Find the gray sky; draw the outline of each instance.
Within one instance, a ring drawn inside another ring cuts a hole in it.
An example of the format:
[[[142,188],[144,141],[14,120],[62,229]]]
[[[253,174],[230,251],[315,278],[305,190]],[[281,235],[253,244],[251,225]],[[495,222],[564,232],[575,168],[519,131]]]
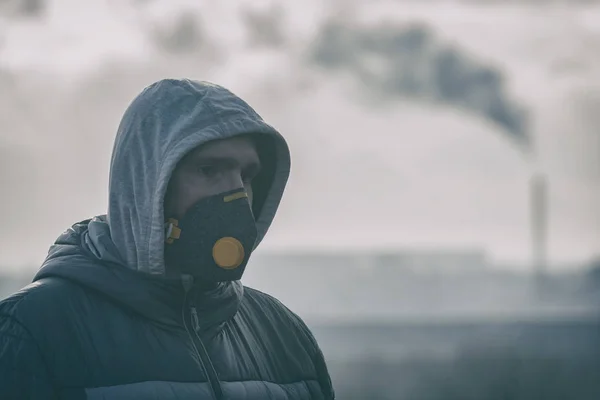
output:
[[[185,76],[216,81],[243,96],[288,137],[295,162],[292,177],[279,215],[262,249],[323,246],[341,248],[407,246],[432,247],[484,247],[493,259],[526,262],[529,257],[527,182],[533,169],[544,171],[550,180],[550,258],[554,263],[583,261],[600,252],[600,146],[599,126],[600,88],[593,79],[600,71],[600,13],[598,7],[581,10],[549,7],[543,11],[511,6],[488,8],[465,5],[436,5],[436,13],[425,6],[381,2],[358,13],[364,24],[373,23],[384,15],[395,20],[430,22],[441,39],[460,46],[466,52],[500,67],[506,74],[511,94],[531,108],[534,120],[532,133],[539,151],[537,163],[532,167],[495,126],[466,112],[444,107],[398,100],[378,107],[368,107],[362,92],[344,75],[327,76],[321,71],[302,69],[297,64],[325,13],[318,2],[294,4],[285,18],[289,42],[285,52],[247,47],[244,28],[232,2],[204,3],[204,31],[210,42],[198,56],[163,56],[148,46],[148,38],[140,32],[151,22],[163,28],[186,7],[192,10],[197,2],[156,2],[142,17],[123,8],[109,9],[111,2],[91,1],[84,8],[74,1],[53,1],[46,22],[0,20],[0,65],[18,76],[15,80],[0,75],[0,82],[10,95],[0,95],[0,181],[4,195],[1,264],[11,269],[26,265],[37,266],[55,237],[72,223],[105,211],[107,200],[108,163],[116,126],[127,103],[145,85],[164,76]],[[228,22],[215,23],[220,15]]]

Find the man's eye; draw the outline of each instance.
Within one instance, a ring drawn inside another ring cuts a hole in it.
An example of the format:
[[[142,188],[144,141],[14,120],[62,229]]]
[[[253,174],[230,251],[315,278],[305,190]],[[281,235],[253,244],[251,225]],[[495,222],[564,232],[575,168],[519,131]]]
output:
[[[216,167],[212,165],[202,165],[197,167],[197,171],[206,176],[213,176],[218,172]]]

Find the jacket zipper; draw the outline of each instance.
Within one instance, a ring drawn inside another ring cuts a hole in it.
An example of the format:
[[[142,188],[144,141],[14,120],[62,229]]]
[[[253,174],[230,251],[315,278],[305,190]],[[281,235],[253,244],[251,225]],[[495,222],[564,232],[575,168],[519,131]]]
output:
[[[184,308],[183,312],[184,316],[184,327],[191,341],[197,357],[206,376],[208,378],[210,387],[215,400],[221,400],[224,398],[222,388],[220,384],[218,376],[210,359],[210,357],[203,342],[198,333],[200,328],[199,324],[199,320],[196,308],[193,305],[188,308],[187,301],[184,304]],[[188,320],[186,309],[188,309],[190,317]],[[190,324],[191,322],[193,333],[190,330]]]

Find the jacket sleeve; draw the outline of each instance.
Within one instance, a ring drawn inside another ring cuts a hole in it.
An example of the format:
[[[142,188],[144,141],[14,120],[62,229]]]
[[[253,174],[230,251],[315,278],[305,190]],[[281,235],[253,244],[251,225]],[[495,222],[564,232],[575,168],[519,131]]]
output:
[[[331,377],[328,369],[324,354],[321,349],[312,331],[300,317],[290,311],[291,314],[295,317],[297,322],[300,324],[300,328],[303,334],[307,337],[310,344],[312,356],[316,371],[319,384],[325,396],[325,400],[336,400],[335,392]]]
[[[319,383],[325,395],[325,400],[335,400],[335,391],[332,382],[325,359],[324,355],[311,331],[308,331],[314,347],[315,353],[315,364],[317,372]]]
[[[0,399],[7,400],[19,399],[28,400],[56,399],[56,395],[53,389],[47,368],[37,345],[29,333],[17,320],[10,316],[0,314]]]

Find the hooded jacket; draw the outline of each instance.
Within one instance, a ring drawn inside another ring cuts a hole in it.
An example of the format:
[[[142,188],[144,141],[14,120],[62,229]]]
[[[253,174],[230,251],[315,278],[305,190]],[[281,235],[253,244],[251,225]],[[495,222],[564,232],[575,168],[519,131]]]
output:
[[[323,355],[313,335],[302,320],[273,297],[242,285],[240,281],[220,283],[209,289],[202,289],[192,282],[165,275],[163,201],[170,177],[178,162],[191,150],[209,141],[251,133],[267,139],[269,146],[266,178],[258,181],[256,219],[259,245],[275,215],[289,175],[290,163],[289,151],[284,139],[245,102],[224,88],[209,83],[186,80],[162,80],[148,87],[137,96],[125,112],[117,133],[111,161],[108,214],[74,224],[58,238],[31,284],[0,303],[0,399],[159,399],[272,400],[334,399],[334,394]]]

